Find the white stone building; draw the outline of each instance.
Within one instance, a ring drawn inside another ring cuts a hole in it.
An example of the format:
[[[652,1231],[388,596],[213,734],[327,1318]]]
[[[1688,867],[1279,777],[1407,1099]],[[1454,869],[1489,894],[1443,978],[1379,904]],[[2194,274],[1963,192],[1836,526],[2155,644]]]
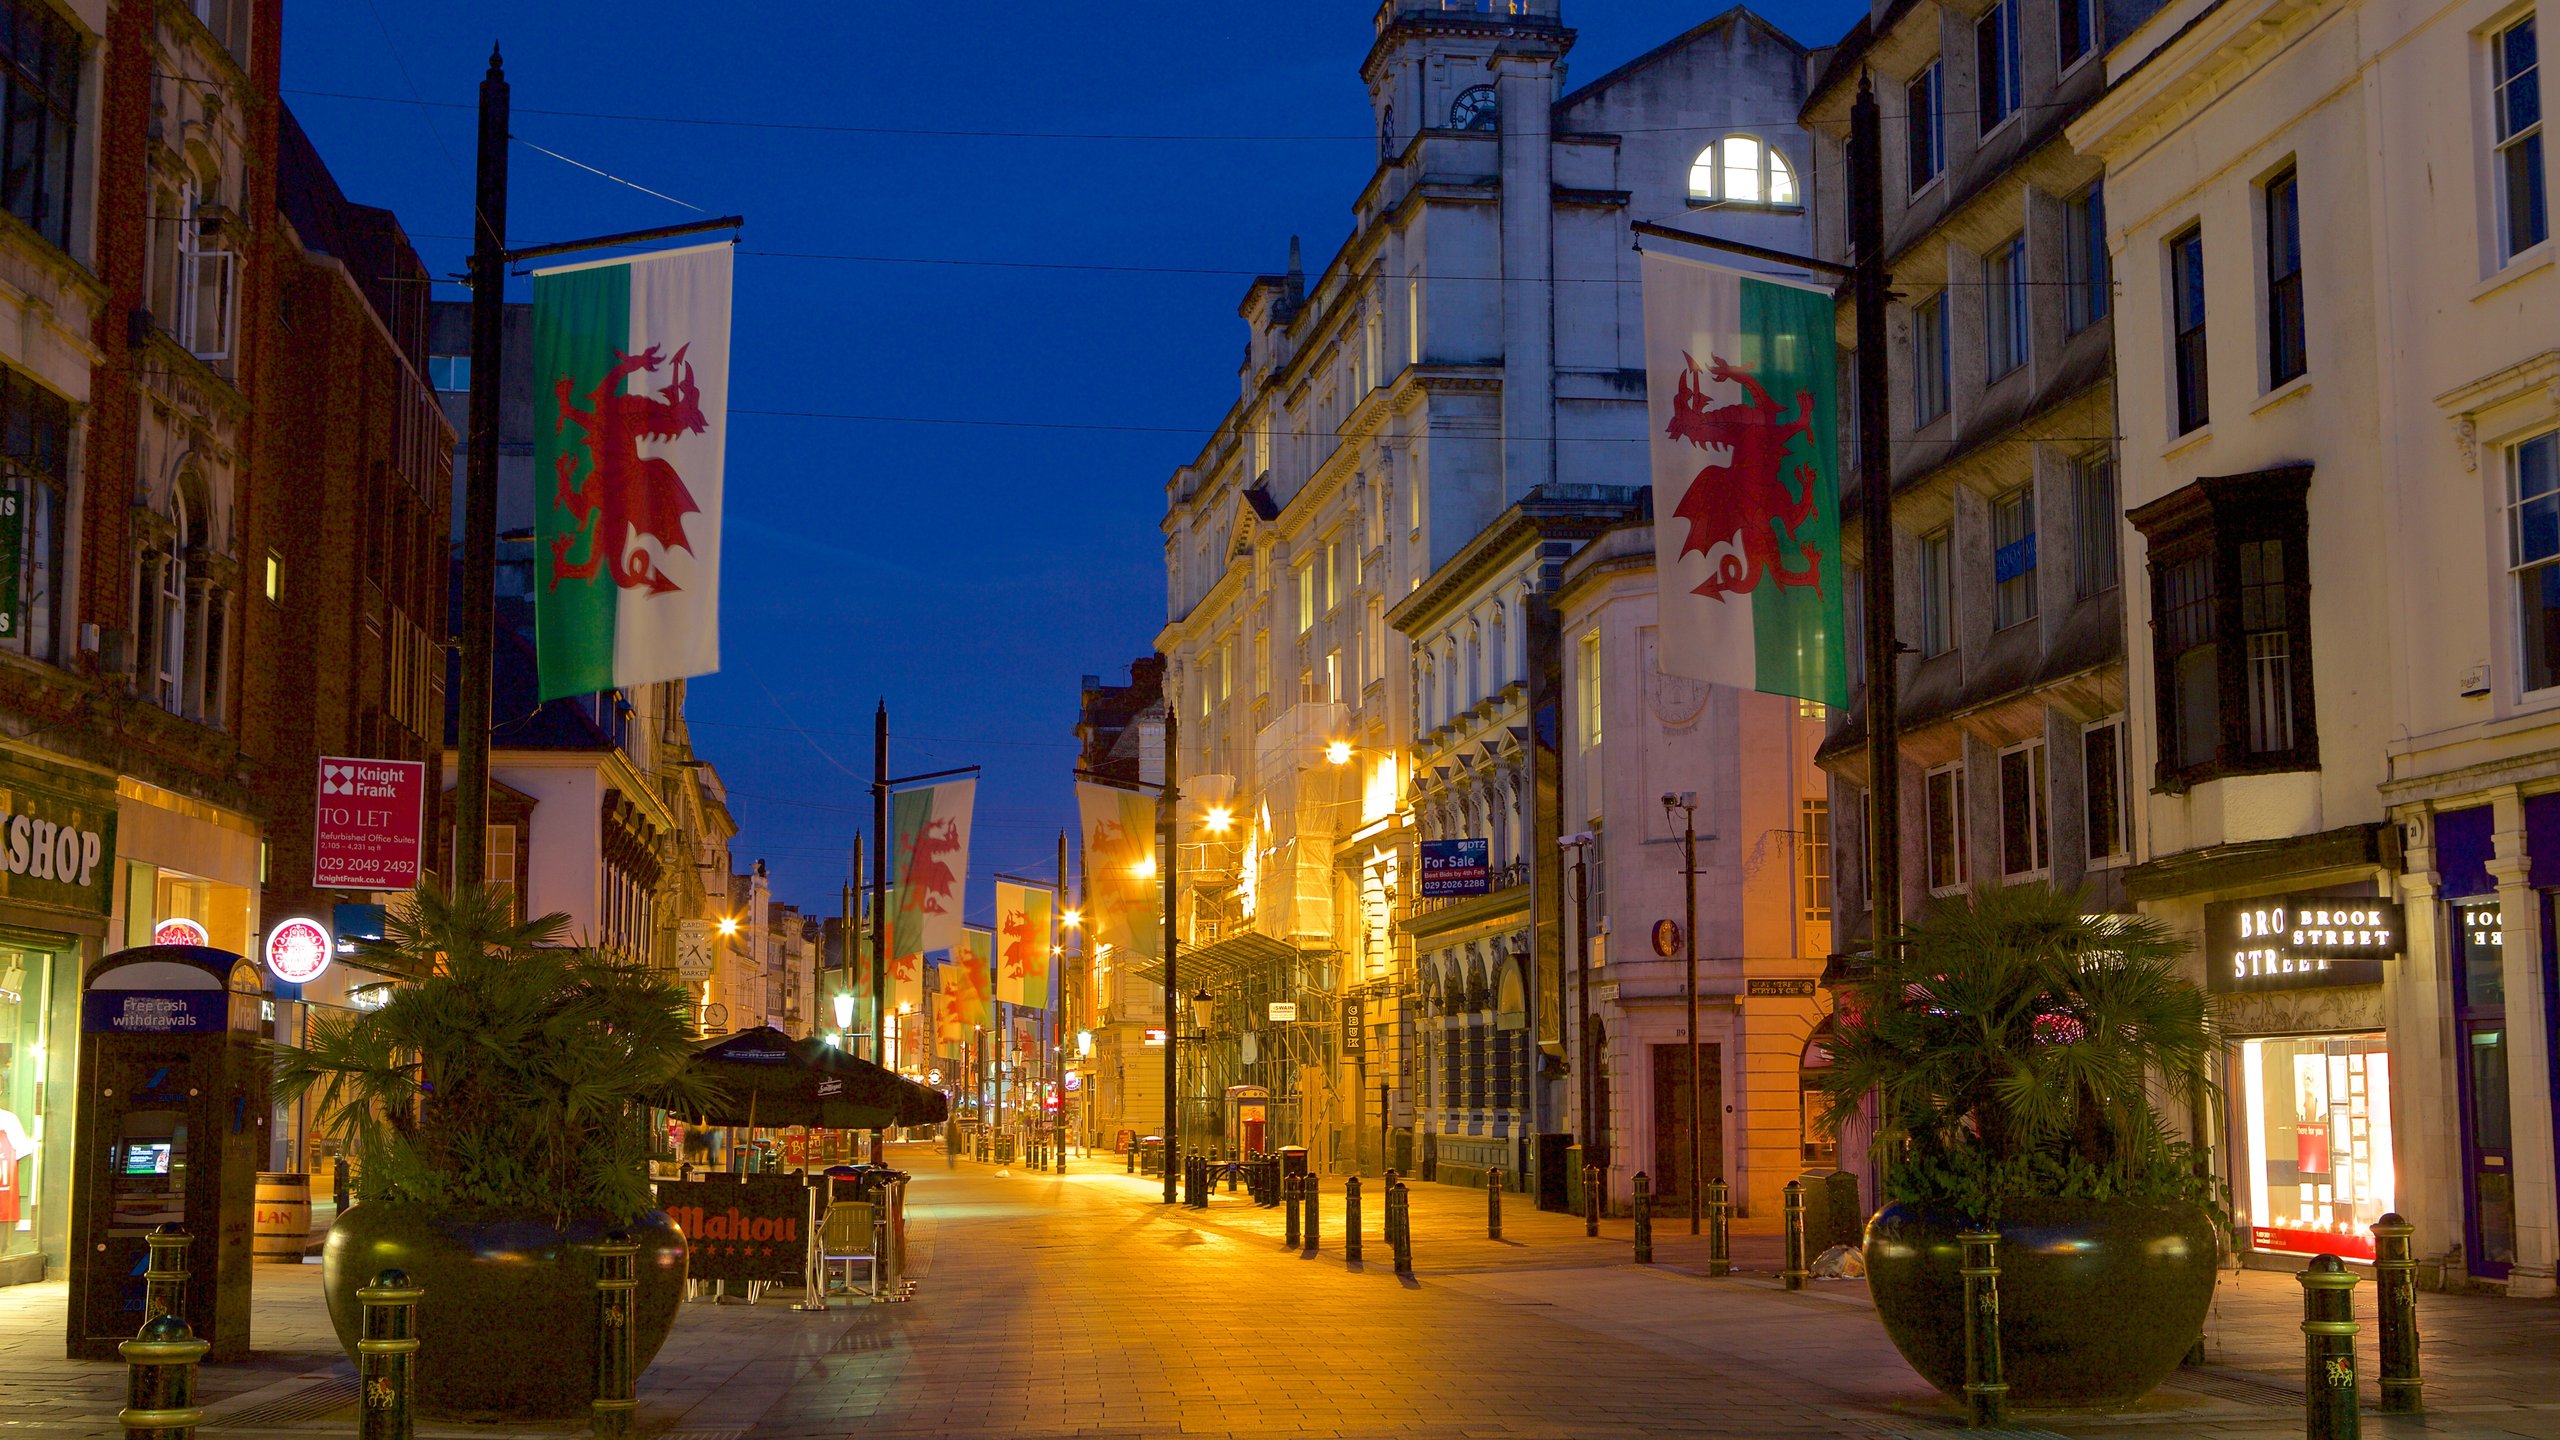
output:
[[[2176,3],[2162,8],[2109,55],[2110,93],[2073,126],[2073,141],[2106,164],[2108,234],[2117,276],[2128,616],[2140,617],[2126,672],[2133,772],[2147,784],[2127,891],[2147,910],[2194,934],[2230,1040],[2218,1149],[2252,1251],[2370,1253],[2367,1225],[2393,1208],[2415,1223],[2421,1260],[2519,1294],[2550,1295],[2560,1251],[2553,1182],[2551,892],[2560,882],[2560,658],[2552,643],[2560,521],[2560,304],[2538,119],[2549,88],[2536,53],[2552,7],[2487,0],[2409,6]],[[2358,959],[2252,922],[2329,907],[2371,909],[2399,931]]]

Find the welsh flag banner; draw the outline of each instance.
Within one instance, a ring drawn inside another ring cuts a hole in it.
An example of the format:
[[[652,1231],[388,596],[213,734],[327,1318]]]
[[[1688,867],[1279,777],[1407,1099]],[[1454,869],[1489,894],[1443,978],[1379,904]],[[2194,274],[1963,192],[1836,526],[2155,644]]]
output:
[[[1837,471],[1835,315],[1831,292],[1647,251],[1641,260],[1659,600],[1658,665],[1665,673],[1840,706],[1847,702]]]
[[[892,915],[890,937],[891,1006],[921,1003],[921,958],[929,951],[947,951],[957,956],[962,948],[962,916],[976,781],[962,780],[898,793],[892,798]]]
[[[1154,797],[1114,787],[1080,782],[1076,786],[1082,835],[1089,932],[1097,941],[1111,945],[1117,959],[1146,960],[1160,958],[1162,949],[1162,889],[1155,867],[1157,805]]]
[[[1050,1003],[1052,894],[1043,888],[999,881],[995,887],[999,998],[1010,1004],[1046,1010]]]
[[[717,607],[730,336],[732,246],[721,244],[537,271],[534,278],[535,447],[537,556],[536,621],[540,697],[545,700],[714,672],[719,668]]]
[[[995,1009],[991,981],[992,933],[972,926],[965,933],[963,945],[943,972],[945,992],[951,1004],[951,1023],[956,1029],[951,1038],[957,1042],[968,1042],[979,1028],[993,1026]]]

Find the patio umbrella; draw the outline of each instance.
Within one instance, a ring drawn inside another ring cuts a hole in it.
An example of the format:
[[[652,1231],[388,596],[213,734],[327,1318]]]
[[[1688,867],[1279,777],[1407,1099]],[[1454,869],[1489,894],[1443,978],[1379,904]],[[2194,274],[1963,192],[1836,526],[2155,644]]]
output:
[[[821,1045],[796,1040],[768,1026],[703,1041],[688,1064],[688,1070],[711,1078],[724,1097],[716,1104],[681,1107],[695,1123],[752,1127],[799,1126],[841,1130],[880,1129],[899,1122],[896,1107],[856,1092],[822,1069]]]

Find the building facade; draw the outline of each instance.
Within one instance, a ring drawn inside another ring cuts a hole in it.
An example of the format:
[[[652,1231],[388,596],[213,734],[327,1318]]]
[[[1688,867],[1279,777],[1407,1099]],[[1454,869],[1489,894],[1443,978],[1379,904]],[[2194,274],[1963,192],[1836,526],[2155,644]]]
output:
[[[2127,890],[2148,911],[2200,940],[2199,964],[2229,1039],[2218,1147],[2247,1250],[2371,1255],[2368,1225],[2393,1209],[2417,1225],[2416,1248],[2449,1278],[2549,1296],[2560,1246],[2553,1177],[2551,891],[2560,885],[2560,720],[2551,637],[2554,496],[2560,484],[2560,300],[2537,126],[2547,88],[2537,56],[2549,6],[2483,3],[2388,7],[2166,6],[2109,55],[2110,95],[2074,125],[2074,140],[2106,166],[2119,315],[2128,613],[2145,619],[2127,665],[2132,772],[2148,783]],[[2322,913],[2351,916],[2343,944],[2320,927]]]
[[[1079,1118],[1086,1145],[1112,1149],[1128,1138],[1161,1134],[1164,1115],[1162,1049],[1165,1012],[1160,979],[1148,983],[1082,926],[1065,931],[1067,973],[1076,979],[1082,1038],[1075,1042]],[[1076,728],[1079,773],[1105,782],[1148,790],[1162,783],[1164,712],[1162,657],[1150,655],[1131,661],[1128,684],[1106,686],[1098,676],[1084,677]],[[945,1047],[956,1074],[977,1066],[979,1060]],[[981,1042],[962,1036],[963,1045],[973,1049]],[[1076,869],[1083,875],[1083,856],[1076,856]]]
[[[1464,659],[1418,654],[1386,615],[1541,486],[1636,485],[1644,479],[1641,318],[1630,222],[1662,218],[1769,246],[1804,246],[1803,50],[1749,10],[1733,10],[1576,90],[1563,83],[1572,36],[1554,0],[1490,7],[1395,0],[1378,8],[1376,40],[1363,66],[1381,145],[1346,244],[1314,277],[1297,264],[1251,284],[1240,309],[1249,334],[1237,401],[1204,451],[1169,482],[1164,520],[1170,620],[1159,638],[1175,722],[1184,989],[1204,982],[1218,1006],[1186,1080],[1187,1134],[1224,1136],[1229,1087],[1263,1091],[1271,1141],[1304,1144],[1323,1167],[1414,1161],[1416,1124],[1448,1126],[1417,1111],[1425,1022],[1407,919],[1415,898],[1415,737],[1445,725],[1416,723],[1426,663],[1436,681]],[[1460,1128],[1499,1125],[1515,1133],[1474,1135],[1466,1163],[1526,1172],[1516,1090],[1502,1122],[1468,1098]],[[1486,1006],[1499,1019],[1498,967],[1487,966]],[[1521,1024],[1536,1031],[1536,985],[1527,987]],[[1561,967],[1532,947],[1548,991]],[[1538,1049],[1561,1060],[1560,1036]]]

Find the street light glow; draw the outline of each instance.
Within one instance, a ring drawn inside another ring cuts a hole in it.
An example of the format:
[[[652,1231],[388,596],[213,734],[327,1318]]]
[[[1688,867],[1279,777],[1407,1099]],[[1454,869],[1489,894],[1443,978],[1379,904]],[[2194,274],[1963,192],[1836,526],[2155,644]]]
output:
[[[733,937],[739,932],[739,921],[733,916],[722,917],[718,924],[718,933],[723,937]]]
[[[1080,911],[1073,908],[1064,910],[1061,916],[1061,923],[1064,928],[1072,930],[1078,928],[1082,919]]]
[[[1157,873],[1157,864],[1154,856],[1150,855],[1143,858],[1132,867],[1132,872],[1137,879],[1153,879]]]
[[[1353,748],[1349,741],[1336,740],[1327,745],[1326,756],[1329,763],[1336,766],[1347,765],[1351,760]]]
[[[842,1031],[852,1031],[855,998],[850,992],[840,992],[832,998],[833,1011],[837,1022],[837,1028]]]
[[[1210,832],[1216,834],[1224,834],[1231,828],[1233,817],[1232,811],[1226,806],[1213,806],[1205,813],[1204,826]]]

